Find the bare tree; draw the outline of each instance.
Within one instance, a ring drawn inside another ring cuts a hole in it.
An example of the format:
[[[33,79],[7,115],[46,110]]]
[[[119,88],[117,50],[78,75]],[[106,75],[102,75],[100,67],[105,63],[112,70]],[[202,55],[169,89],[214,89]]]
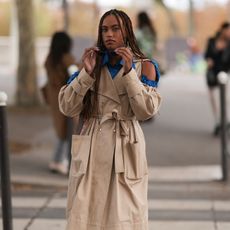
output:
[[[155,0],[155,2],[159,5],[164,8],[167,14],[170,25],[171,28],[174,35],[178,35],[179,32],[177,24],[175,18],[174,18],[172,10],[165,4],[163,0]]]
[[[194,4],[193,0],[189,0],[189,22],[188,22],[189,24],[188,29],[189,27],[189,32],[188,30],[189,36],[193,36],[195,31],[195,27],[194,16]]]
[[[69,27],[69,19],[68,8],[68,4],[67,0],[62,0],[62,6],[64,17],[64,30],[67,31],[68,31]]]
[[[18,105],[22,105],[24,106],[31,105],[35,105],[39,103],[39,101],[37,89],[36,72],[35,49],[34,23],[33,12],[33,0],[16,0],[17,16],[18,20],[19,42],[19,57],[17,75],[17,95],[16,100]]]
[[[230,0],[229,0],[227,4],[227,9],[228,15],[228,19],[230,22]]]

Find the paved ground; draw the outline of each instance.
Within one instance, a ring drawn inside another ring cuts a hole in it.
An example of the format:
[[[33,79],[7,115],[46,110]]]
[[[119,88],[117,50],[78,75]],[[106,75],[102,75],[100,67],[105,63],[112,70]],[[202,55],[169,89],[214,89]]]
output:
[[[149,212],[150,230],[154,229],[163,230],[179,230],[183,229],[200,230],[227,230],[230,226],[230,188],[216,182],[205,182],[200,183],[194,182],[185,182],[181,183],[177,182],[169,182],[165,183],[161,182],[156,182],[150,179],[149,188]],[[34,230],[38,229],[41,230],[45,229],[58,230],[64,229],[65,223],[65,216],[66,194],[64,190],[50,189],[44,189],[38,188],[36,189],[25,186],[20,188],[14,188],[13,199],[13,203],[14,229],[19,230],[29,229]]]
[[[229,183],[223,183],[217,180],[221,177],[220,158],[220,142],[218,138],[214,138],[211,134],[213,128],[212,119],[208,102],[204,79],[200,76],[175,72],[163,77],[159,90],[164,98],[161,110],[155,121],[143,124],[146,137],[149,166],[149,211],[150,229],[165,230],[173,229],[178,230],[182,229],[195,230],[225,230],[230,229],[230,188]],[[30,109],[24,110],[13,107],[8,109],[9,136],[11,159],[11,174],[13,185],[13,205],[14,229],[18,230],[25,229],[34,230],[39,229],[60,230],[65,228],[65,210],[67,178],[52,174],[48,171],[47,166],[52,154],[52,149],[55,142],[54,134],[48,109]]]

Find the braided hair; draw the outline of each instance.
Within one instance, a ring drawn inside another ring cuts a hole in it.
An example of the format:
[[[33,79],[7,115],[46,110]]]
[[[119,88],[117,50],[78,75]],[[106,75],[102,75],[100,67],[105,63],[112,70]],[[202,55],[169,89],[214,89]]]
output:
[[[120,10],[114,9],[111,10],[106,12],[101,18],[99,24],[98,31],[97,46],[100,50],[101,52],[106,51],[106,48],[103,42],[102,33],[102,25],[104,21],[105,18],[110,15],[114,15],[116,17],[118,24],[121,29],[123,39],[125,44],[130,47],[131,50],[134,56],[134,58],[141,59],[145,59],[146,57],[141,51],[138,46],[137,43],[133,30],[132,23],[128,15],[124,12]],[[102,64],[102,55],[98,54],[96,58],[96,64],[93,73],[94,73],[95,83],[94,91],[92,99],[91,96],[92,92],[89,90],[85,96],[83,103],[84,103],[82,114],[84,119],[89,119],[92,114],[98,110],[98,99],[97,95],[99,86],[101,72]],[[123,25],[126,35],[125,37],[124,32],[124,30],[123,32],[122,27]]]

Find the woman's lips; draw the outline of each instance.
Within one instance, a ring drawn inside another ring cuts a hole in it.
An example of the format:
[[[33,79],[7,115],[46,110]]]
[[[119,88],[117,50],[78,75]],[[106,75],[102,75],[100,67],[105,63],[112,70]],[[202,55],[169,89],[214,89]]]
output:
[[[116,42],[113,40],[106,40],[105,43],[108,44],[112,44]]]

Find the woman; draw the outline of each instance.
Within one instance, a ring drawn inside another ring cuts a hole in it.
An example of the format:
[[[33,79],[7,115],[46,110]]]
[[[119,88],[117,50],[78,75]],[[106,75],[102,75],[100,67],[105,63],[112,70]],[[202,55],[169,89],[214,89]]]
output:
[[[214,90],[217,88],[218,84],[217,76],[219,72],[224,71],[228,72],[230,68],[230,24],[226,22],[222,24],[218,32],[216,33],[215,37],[209,39],[207,45],[207,47],[205,53],[205,57],[207,64],[206,80],[209,91],[210,100],[214,117],[215,121],[215,125],[213,133],[214,135],[218,135],[220,128],[219,123],[219,119],[217,105],[214,94]]]
[[[49,165],[49,169],[54,172],[66,175],[68,174],[68,162],[70,149],[69,144],[69,137],[68,132],[70,132],[68,123],[71,121],[59,111],[58,98],[58,94],[62,86],[65,85],[70,75],[77,70],[76,61],[72,54],[70,53],[72,45],[72,42],[70,37],[67,33],[63,32],[57,32],[52,36],[50,50],[45,62],[45,67],[47,74],[48,80],[47,85],[48,103],[50,107],[54,126],[57,136],[57,143],[54,152],[52,161]]]
[[[60,110],[67,116],[76,116],[80,114],[84,117],[84,123],[80,135],[74,135],[72,141],[72,158],[69,182],[67,210],[68,225],[67,230],[116,230],[121,229],[134,230],[148,230],[148,222],[147,190],[148,176],[144,136],[139,124],[138,120],[145,120],[150,118],[158,111],[161,99],[155,88],[159,79],[159,74],[153,63],[144,57],[136,43],[130,18],[121,10],[110,10],[103,15],[99,24],[97,46],[86,49],[82,57],[83,65],[82,71],[73,75],[68,84],[61,89],[59,95]],[[146,80],[144,84],[138,78]]]
[[[143,11],[144,12],[139,12],[137,16],[137,28],[136,33],[135,33],[139,48],[148,58],[152,58],[154,54],[155,55],[156,55],[156,51],[157,35],[156,31],[153,24],[150,19],[147,13]]]

